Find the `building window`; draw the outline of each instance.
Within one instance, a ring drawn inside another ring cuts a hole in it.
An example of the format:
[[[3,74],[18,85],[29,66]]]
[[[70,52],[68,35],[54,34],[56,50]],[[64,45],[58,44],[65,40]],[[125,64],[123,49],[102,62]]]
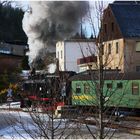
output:
[[[112,89],[112,83],[107,83],[107,87],[108,89]]]
[[[76,84],[76,91],[77,95],[79,93],[81,93],[81,86],[78,84]]]
[[[107,24],[104,24],[104,32],[107,33]]]
[[[139,83],[135,82],[133,82],[132,85],[132,94],[134,95],[138,95],[139,93]]]
[[[122,89],[123,88],[123,84],[120,82],[121,83],[117,83],[117,89]]]
[[[140,66],[136,66],[136,72],[140,72]]]
[[[61,49],[61,60],[63,58],[62,51]]]
[[[108,15],[110,18],[110,11],[108,11]]]
[[[90,93],[90,87],[87,83],[85,84],[84,85],[84,93]]]
[[[109,42],[108,47],[108,54],[111,54],[111,44]]]
[[[116,54],[118,54],[119,50],[119,45],[117,41],[116,43]]]
[[[112,21],[111,26],[112,32],[114,32],[114,23]]]
[[[58,60],[59,58],[59,51],[57,54]]]
[[[101,51],[103,52],[101,52],[103,56],[104,54],[104,45],[102,45]]]
[[[136,42],[136,52],[140,52],[140,42]]]

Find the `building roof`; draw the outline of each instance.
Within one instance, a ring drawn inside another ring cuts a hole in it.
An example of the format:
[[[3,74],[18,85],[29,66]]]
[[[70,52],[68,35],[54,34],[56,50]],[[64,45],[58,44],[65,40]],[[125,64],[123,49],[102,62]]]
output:
[[[140,80],[140,73],[120,73],[116,71],[112,72],[104,72],[103,76],[104,78],[102,79],[107,80]],[[92,71],[88,73],[80,73],[71,77],[70,80],[73,81],[79,81],[94,80],[99,80],[98,75],[100,74],[96,71]]]
[[[135,38],[140,37],[140,3],[130,3],[132,2],[123,3],[119,2],[121,3],[117,3],[109,4],[109,6],[110,6],[118,24],[122,33],[123,37],[130,38],[134,37]]]
[[[95,42],[96,41],[94,37],[93,39],[69,39],[63,40],[66,42]]]
[[[24,56],[25,55],[25,51],[28,49],[27,46],[28,45],[19,45],[6,43],[0,42],[0,53],[2,54],[13,55],[20,56]]]
[[[23,56],[21,55],[17,55],[9,53],[5,53],[4,51],[4,53],[0,52],[0,59],[1,57],[6,58],[7,57],[8,58],[12,57],[10,58],[15,58],[20,59],[21,58],[22,60]]]

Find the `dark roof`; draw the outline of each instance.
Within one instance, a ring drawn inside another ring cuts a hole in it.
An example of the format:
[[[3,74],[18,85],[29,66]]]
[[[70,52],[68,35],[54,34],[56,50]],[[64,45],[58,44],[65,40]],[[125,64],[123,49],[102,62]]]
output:
[[[104,73],[104,80],[140,80],[140,73],[128,73],[124,74],[126,73],[113,72],[111,73]],[[92,80],[96,80],[100,79],[98,77],[98,73],[96,72],[97,73],[93,72],[95,73],[90,73],[86,74],[88,73],[85,74],[81,73],[74,76],[70,78],[70,81],[77,81],[81,80],[80,81]]]
[[[95,42],[95,38],[91,39],[67,39],[63,41],[67,42]]]
[[[20,56],[24,56],[25,55],[25,51],[28,49],[27,45],[22,45],[12,44],[0,42],[0,53],[4,54],[15,55]]]
[[[119,4],[136,4],[140,3],[140,1],[135,1],[137,0],[133,1],[128,0],[130,1],[128,1],[124,0],[126,1],[121,1],[117,0],[112,3]]]
[[[22,60],[23,56],[19,55],[15,55],[10,53],[1,53],[0,51],[0,57],[8,57],[17,58],[21,58]]]
[[[124,37],[128,38],[133,37],[135,38],[140,37],[140,5],[138,2],[137,4],[133,3],[124,3],[126,4],[122,3],[112,3],[114,4],[109,4],[109,5],[111,8],[114,15],[119,26],[123,36]]]

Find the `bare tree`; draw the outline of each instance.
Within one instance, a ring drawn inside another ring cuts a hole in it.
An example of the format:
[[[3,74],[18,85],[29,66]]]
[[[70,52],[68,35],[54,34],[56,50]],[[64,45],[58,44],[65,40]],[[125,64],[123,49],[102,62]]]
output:
[[[74,83],[75,79],[72,79],[72,83],[71,87],[72,95],[70,96],[62,96],[63,91],[63,87],[67,82],[68,76],[59,77],[59,73],[58,70],[51,81],[46,75],[42,76],[47,78],[39,79],[41,85],[38,86],[36,78],[32,75],[33,76],[31,80],[33,85],[30,86],[31,90],[31,93],[36,93],[33,95],[36,99],[32,100],[32,107],[25,106],[32,120],[32,124],[36,129],[29,129],[29,126],[21,121],[22,119],[17,120],[19,126],[23,128],[32,138],[58,139],[65,138],[85,138],[85,135],[83,135],[83,131],[89,132],[91,138],[97,138],[101,139],[106,138],[112,138],[116,130],[111,128],[114,126],[112,126],[118,116],[114,116],[115,112],[118,112],[118,108],[126,93],[127,82],[124,88],[120,86],[122,89],[121,94],[118,96],[114,95],[119,92],[117,92],[117,87],[112,88],[113,83],[118,79],[121,81],[125,76],[125,73],[120,74],[118,69],[115,69],[111,72],[107,69],[113,65],[114,59],[114,55],[109,53],[113,50],[114,41],[105,42],[103,38],[103,33],[104,27],[103,19],[105,15],[103,15],[104,5],[103,1],[99,2],[95,2],[94,7],[96,20],[92,18],[93,16],[89,7],[89,12],[86,18],[90,21],[96,42],[95,41],[96,48],[94,53],[91,49],[91,57],[92,55],[94,60],[95,58],[95,53],[97,57],[97,61],[94,65],[93,70],[90,64],[87,64],[89,70],[87,75],[83,75],[84,79],[80,79],[81,84],[79,87],[79,81]],[[72,102],[72,107],[77,107],[77,112],[72,112],[69,105],[63,117],[58,119],[55,113],[56,105],[59,101],[58,100],[64,101],[65,100],[70,100],[71,97]],[[121,69],[122,61],[122,54],[120,53],[119,61],[114,66]],[[72,119],[78,118],[80,120],[73,123],[69,121]],[[87,122],[92,122],[97,127],[91,127]],[[81,85],[85,91],[80,96]],[[84,59],[85,57],[81,46],[81,51]],[[46,95],[49,100],[45,101],[44,100]],[[97,27],[100,33],[97,36]],[[116,97],[116,103],[112,100]],[[26,91],[25,95],[29,97],[29,96]],[[82,123],[84,123],[84,131],[83,129]],[[111,36],[106,35],[107,39]],[[107,86],[107,80],[110,80],[108,84]],[[24,93],[23,98],[25,99]],[[41,113],[39,112],[41,108]],[[75,113],[74,115],[71,113]]]
[[[95,53],[97,57],[97,61],[95,65],[94,63],[94,68],[92,69],[91,65],[87,64],[88,68],[89,66],[89,71],[87,75],[84,75],[79,78],[77,78],[78,76],[76,76],[72,79],[73,83],[72,89],[73,95],[73,103],[76,103],[77,107],[79,105],[81,110],[85,113],[85,112],[90,114],[93,118],[93,121],[97,127],[95,132],[87,123],[86,126],[90,133],[93,138],[97,138],[101,139],[106,138],[112,138],[115,132],[116,131],[112,129],[116,119],[119,116],[114,116],[115,112],[118,112],[118,109],[121,104],[124,100],[124,98],[127,92],[126,88],[127,86],[127,82],[122,89],[119,94],[119,96],[115,95],[118,94],[118,87],[113,87],[113,84],[116,84],[116,80],[119,80],[119,83],[125,77],[126,73],[120,73],[120,70],[122,66],[122,61],[123,55],[121,51],[115,50],[114,49],[113,35],[106,34],[106,40],[113,40],[111,41],[105,41],[104,38],[104,30],[106,30],[104,26],[104,19],[106,15],[105,11],[103,10],[105,9],[103,1],[99,1],[94,3],[94,9],[96,17],[96,21],[92,14],[90,10],[88,15],[87,18],[90,21],[96,42],[95,41],[96,47],[96,53],[91,51],[91,55]],[[115,51],[120,54],[118,60],[115,65],[113,64],[116,59],[114,54],[110,52],[114,52]],[[85,85],[86,84],[88,89],[89,87],[91,91],[90,91],[86,94],[84,90],[81,89],[86,88]],[[85,114],[83,122],[86,123],[89,116]],[[81,48],[82,55],[83,53],[83,58],[86,58],[82,49]],[[96,29],[98,28],[99,34],[97,35]],[[91,106],[87,109],[85,109],[87,105]],[[116,101],[113,101],[113,98],[116,98]],[[110,80],[108,84],[107,85],[107,80]],[[82,90],[83,91],[79,91],[80,93],[78,94],[78,90]],[[112,66],[113,70],[110,69]],[[89,9],[91,9],[90,6]],[[121,83],[120,86],[122,86]],[[77,88],[76,86],[77,83]]]
[[[56,139],[68,138],[75,134],[76,137],[76,129],[78,125],[73,122],[70,122],[68,118],[72,118],[69,116],[71,115],[68,111],[67,114],[62,114],[66,117],[60,117],[58,113],[56,112],[55,111],[57,106],[62,106],[64,102],[69,102],[67,101],[66,100],[66,90],[68,85],[69,87],[68,82],[69,74],[65,73],[65,72],[61,74],[58,72],[54,73],[56,74],[45,74],[47,73],[40,74],[32,73],[31,77],[26,81],[24,81],[23,88],[20,95],[21,95],[21,101],[24,101],[23,108],[23,110],[27,111],[30,117],[30,120],[24,121],[21,114],[20,113],[16,120],[17,123],[19,128],[24,130],[24,132],[34,139],[38,138],[53,139],[58,138]],[[25,137],[23,135],[19,133],[19,129],[18,128],[13,126],[14,130],[18,133],[21,135],[19,136]],[[75,127],[74,131],[73,129],[73,124]]]

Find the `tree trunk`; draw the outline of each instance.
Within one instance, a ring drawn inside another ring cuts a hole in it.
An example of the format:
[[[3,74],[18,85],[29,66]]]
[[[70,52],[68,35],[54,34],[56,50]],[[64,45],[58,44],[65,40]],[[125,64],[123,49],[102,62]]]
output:
[[[104,81],[103,76],[103,65],[102,50],[102,46],[100,43],[99,50],[99,138],[102,139],[103,139],[104,133],[103,117],[104,102],[103,91],[103,79]]]

